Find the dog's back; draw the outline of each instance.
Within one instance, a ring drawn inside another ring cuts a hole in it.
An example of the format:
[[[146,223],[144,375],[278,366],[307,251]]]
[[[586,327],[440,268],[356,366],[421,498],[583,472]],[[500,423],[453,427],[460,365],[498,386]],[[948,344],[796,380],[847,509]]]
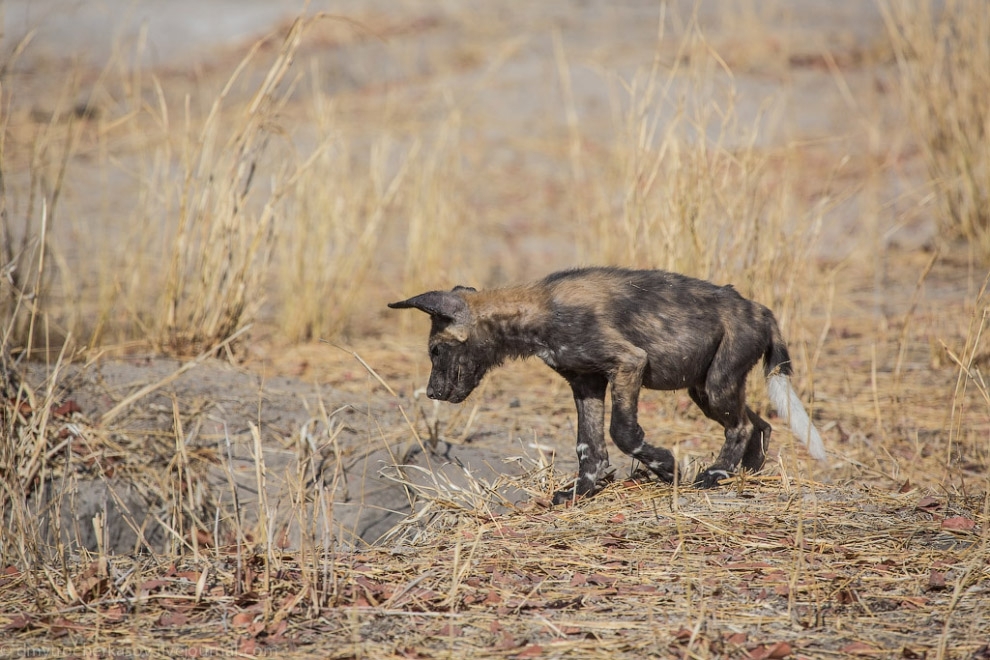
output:
[[[645,351],[650,362],[642,384],[651,389],[679,389],[703,383],[720,344],[731,343],[744,354],[743,359],[751,369],[765,353],[770,324],[775,324],[768,308],[744,298],[730,286],[721,286],[679,274],[656,270],[633,270],[613,268],[584,268],[552,274],[542,281],[549,293],[556,342],[570,354],[578,352],[600,365],[623,344],[628,343]]]

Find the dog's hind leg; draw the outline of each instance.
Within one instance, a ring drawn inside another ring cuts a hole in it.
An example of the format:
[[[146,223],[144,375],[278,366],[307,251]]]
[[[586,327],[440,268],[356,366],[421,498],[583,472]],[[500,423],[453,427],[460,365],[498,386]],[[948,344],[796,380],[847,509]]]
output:
[[[604,376],[596,374],[565,375],[572,389],[578,417],[576,450],[579,462],[579,474],[573,489],[559,491],[553,495],[553,504],[560,504],[578,497],[592,494],[598,490],[598,482],[604,475],[609,462],[604,436],[604,400],[608,381]]]
[[[638,421],[638,400],[647,359],[645,351],[631,346],[626,355],[626,359],[612,372],[611,379],[612,412],[610,428],[610,434],[617,447],[624,453],[638,460],[665,482],[673,483],[675,475],[675,463],[673,455],[669,450],[651,445],[646,442],[644,432]]]
[[[695,480],[695,486],[703,488],[711,488],[717,486],[720,480],[728,478],[748,453],[750,445],[754,442],[758,427],[750,429],[751,423],[750,410],[745,406],[744,397],[745,375],[739,382],[721,384],[708,382],[703,390],[692,388],[689,393],[705,414],[710,418],[720,423],[725,428],[725,442],[718,456],[712,465],[699,473]],[[759,440],[759,450],[763,451],[762,436]],[[752,460],[757,458],[754,452]]]
[[[750,472],[757,472],[763,467],[767,450],[769,446],[772,429],[771,425],[760,417],[760,416],[747,406],[746,413],[753,425],[753,429],[740,464]]]
[[[745,410],[748,418],[753,425],[753,429],[746,444],[741,460],[741,466],[754,473],[763,467],[773,427],[747,406]],[[722,420],[712,412],[705,389],[692,387],[688,389],[689,395],[707,417],[722,424]],[[726,478],[720,474],[718,478]],[[717,485],[713,483],[707,487]]]

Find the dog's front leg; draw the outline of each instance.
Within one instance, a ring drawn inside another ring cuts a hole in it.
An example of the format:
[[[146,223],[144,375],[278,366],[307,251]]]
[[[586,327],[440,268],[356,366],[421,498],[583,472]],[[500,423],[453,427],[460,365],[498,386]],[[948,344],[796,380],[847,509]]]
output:
[[[604,376],[596,374],[568,375],[567,380],[571,386],[577,411],[577,442],[576,447],[579,464],[579,474],[573,489],[559,491],[553,495],[553,504],[560,504],[574,499],[578,497],[592,494],[598,490],[598,481],[604,476],[608,463],[608,456],[604,438],[604,400],[608,381]]]
[[[675,461],[673,455],[669,450],[653,446],[646,442],[644,431],[638,423],[638,399],[642,383],[643,372],[647,363],[646,353],[640,349],[634,349],[629,351],[621,365],[614,372],[611,379],[612,391],[612,412],[610,428],[610,434],[617,447],[626,454],[638,460],[665,482],[673,483],[675,474]]]

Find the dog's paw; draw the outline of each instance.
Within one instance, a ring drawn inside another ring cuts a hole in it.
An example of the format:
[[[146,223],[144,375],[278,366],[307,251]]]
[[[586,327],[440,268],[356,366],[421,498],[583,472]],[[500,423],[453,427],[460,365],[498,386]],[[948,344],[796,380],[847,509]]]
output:
[[[599,492],[602,488],[597,488],[583,492],[579,489],[572,488],[555,492],[551,503],[555,506],[562,505],[567,505],[576,503],[594,495]]]
[[[602,490],[603,486],[596,484],[594,488],[584,489],[577,487],[572,488],[555,492],[553,496],[552,503],[554,506],[558,505],[575,503],[596,494]]]
[[[719,486],[719,482],[730,478],[732,475],[728,470],[717,468],[708,468],[698,474],[694,482],[694,487],[705,489],[710,489]]]
[[[661,481],[669,484],[675,482],[676,470],[676,464],[673,455],[667,450],[651,448],[657,455],[651,456],[646,460],[640,457],[640,462]]]
[[[555,492],[552,499],[552,505],[557,506],[577,501],[582,496],[575,494],[574,489],[568,489]]]

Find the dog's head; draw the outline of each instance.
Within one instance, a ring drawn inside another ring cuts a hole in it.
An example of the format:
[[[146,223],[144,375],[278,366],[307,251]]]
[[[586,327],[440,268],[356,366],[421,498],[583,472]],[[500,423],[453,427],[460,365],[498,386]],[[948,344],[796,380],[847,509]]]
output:
[[[451,291],[431,291],[406,300],[388,304],[390,308],[416,308],[429,314],[432,322],[428,345],[432,368],[426,393],[430,398],[455,403],[462,402],[477,386],[485,374],[493,365],[487,356],[488,352],[475,335],[475,321],[464,294],[476,291],[468,287],[456,287]]]

